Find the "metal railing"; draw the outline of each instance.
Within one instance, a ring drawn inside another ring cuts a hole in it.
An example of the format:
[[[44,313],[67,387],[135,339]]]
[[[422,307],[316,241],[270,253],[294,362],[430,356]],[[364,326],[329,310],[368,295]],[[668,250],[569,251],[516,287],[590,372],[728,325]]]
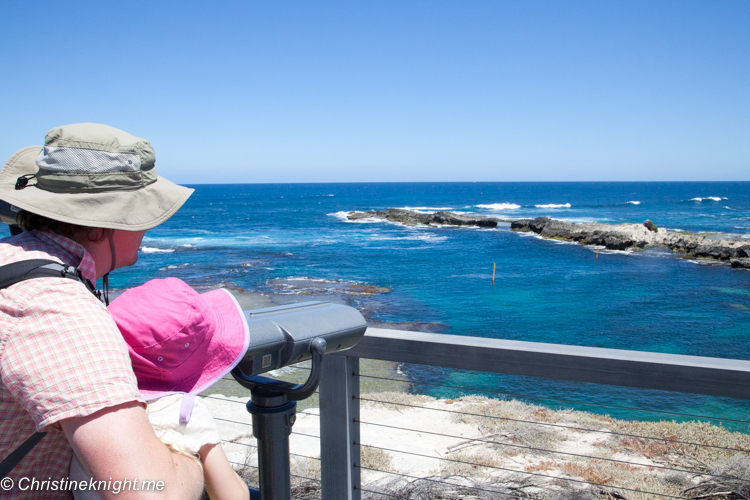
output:
[[[471,337],[370,328],[358,345],[349,350],[326,358],[320,388],[320,432],[322,497],[326,500],[358,500],[361,496],[361,450],[363,445],[360,438],[360,404],[360,386],[359,363],[361,358],[510,375],[519,375],[548,379],[667,391],[750,400],[750,361],[690,356]]]

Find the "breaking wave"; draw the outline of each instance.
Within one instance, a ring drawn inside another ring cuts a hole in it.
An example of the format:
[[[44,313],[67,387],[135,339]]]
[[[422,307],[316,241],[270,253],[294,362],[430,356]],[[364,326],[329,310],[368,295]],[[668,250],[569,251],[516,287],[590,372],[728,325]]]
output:
[[[729,198],[723,197],[714,197],[711,196],[707,197],[698,197],[692,198],[688,201],[694,201],[701,202],[704,200],[708,200],[718,202],[722,200],[726,200]]]
[[[174,249],[163,249],[161,248],[149,247],[144,246],[139,249],[144,253],[171,253],[175,251]]]
[[[494,204],[489,204],[477,205],[477,207],[489,210],[513,210],[521,208],[521,206],[516,204],[510,203],[498,203]]]
[[[537,208],[571,208],[571,204],[569,203],[565,203],[567,204],[547,204],[533,205]]]

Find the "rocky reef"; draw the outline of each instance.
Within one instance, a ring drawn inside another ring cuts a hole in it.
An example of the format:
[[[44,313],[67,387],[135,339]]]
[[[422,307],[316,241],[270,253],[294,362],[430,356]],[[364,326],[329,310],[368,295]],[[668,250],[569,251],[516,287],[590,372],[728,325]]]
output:
[[[428,214],[409,210],[392,208],[382,211],[352,212],[347,215],[349,220],[358,220],[366,218],[377,218],[407,225],[420,225],[435,226],[442,225],[496,228],[499,222],[510,222],[512,230],[522,232],[533,232],[545,238],[575,242],[586,245],[602,246],[611,250],[662,248],[691,258],[708,259],[730,263],[732,267],[750,268],[750,241],[733,238],[724,234],[697,234],[678,232],[669,232],[663,228],[658,228],[650,219],[641,224],[572,223],[543,217],[510,221],[488,217],[466,216],[444,211]]]
[[[650,221],[640,224],[573,223],[542,217],[534,219],[520,219],[511,223],[511,230],[525,232],[533,232],[545,238],[576,242],[587,245],[603,246],[608,249],[617,250],[655,248],[663,248],[692,258],[717,260],[731,263],[733,267],[743,267],[750,268],[750,241],[730,238],[726,235],[713,235],[669,232],[662,228],[658,228]]]
[[[427,214],[409,210],[401,209],[389,209],[382,211],[352,212],[347,216],[349,220],[357,220],[372,217],[408,225],[425,225],[432,226],[443,225],[466,226],[473,226],[489,228],[496,228],[498,223],[499,219],[486,217],[469,217],[445,211],[440,211],[431,214]]]

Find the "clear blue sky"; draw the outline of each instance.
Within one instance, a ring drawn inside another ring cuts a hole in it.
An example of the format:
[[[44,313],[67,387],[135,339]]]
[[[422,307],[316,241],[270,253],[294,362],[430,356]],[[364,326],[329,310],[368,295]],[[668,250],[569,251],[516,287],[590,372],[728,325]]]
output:
[[[0,13],[0,155],[4,159],[23,146],[41,143],[47,130],[61,124],[88,121],[107,123],[149,140],[155,145],[159,173],[179,183],[420,181],[750,180],[750,1],[513,1],[371,0],[338,2],[304,1],[178,1],[78,2],[3,1]]]

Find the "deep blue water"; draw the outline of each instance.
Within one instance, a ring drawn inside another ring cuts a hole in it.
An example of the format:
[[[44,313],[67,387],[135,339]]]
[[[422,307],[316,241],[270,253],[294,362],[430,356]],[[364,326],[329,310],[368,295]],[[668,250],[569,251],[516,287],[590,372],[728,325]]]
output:
[[[453,334],[745,359],[750,359],[750,272],[723,265],[700,263],[661,251],[596,253],[594,248],[539,239],[502,228],[495,230],[408,227],[386,222],[348,222],[342,214],[348,211],[408,207],[426,211],[441,209],[511,218],[546,216],[571,221],[638,222],[650,219],[658,226],[673,230],[733,233],[750,241],[750,183],[473,183],[202,185],[175,217],[146,235],[137,266],[112,274],[112,287],[134,286],[151,278],[177,276],[194,285],[225,285],[268,293],[322,294],[344,282],[386,287],[391,291],[370,297],[346,296],[347,302],[364,309],[371,321],[431,323],[430,330]],[[741,402],[531,380],[515,377],[493,377],[406,366],[411,377],[451,385],[484,386],[513,393],[536,394],[640,407],[645,406],[750,420],[750,413]],[[416,386],[419,391],[445,396],[452,391]],[[497,265],[495,284],[491,284],[493,262]],[[633,413],[598,410],[633,417]]]

